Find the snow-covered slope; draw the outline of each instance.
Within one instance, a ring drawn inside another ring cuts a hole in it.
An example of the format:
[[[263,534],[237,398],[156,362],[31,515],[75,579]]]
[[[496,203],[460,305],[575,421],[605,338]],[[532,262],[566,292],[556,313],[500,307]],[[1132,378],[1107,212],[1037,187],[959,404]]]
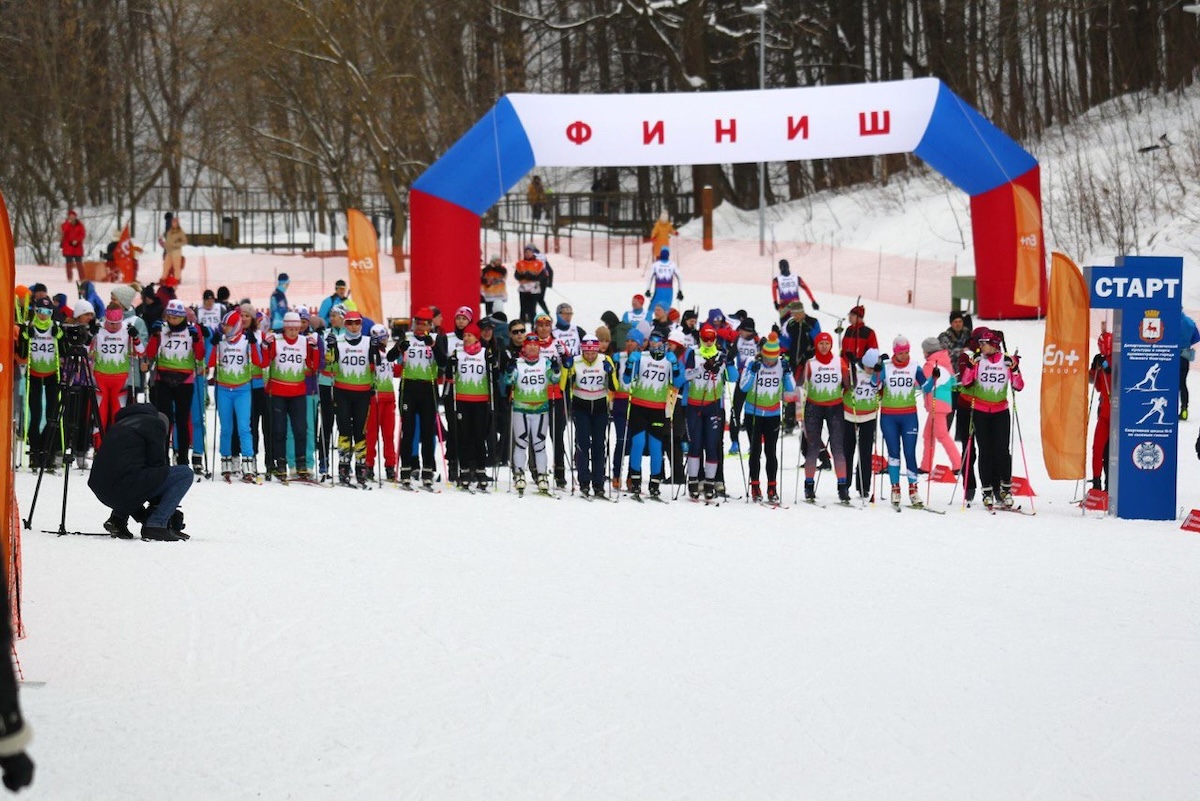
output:
[[[591,503],[499,494],[478,496],[201,483],[184,502],[192,541],[179,544],[52,536],[36,529],[57,527],[62,479],[46,478],[31,531],[24,534],[26,640],[18,644],[39,772],[32,798],[580,798],[1190,798],[1200,779],[1193,757],[1200,729],[1200,613],[1193,602],[1197,540],[1170,524],[1086,519],[1070,503],[1076,487],[1046,481],[1039,461],[1036,369],[1018,408],[1038,511],[1035,517],[963,511],[946,486],[935,486],[930,501],[948,514],[800,507],[773,511],[736,502],[718,506]],[[944,328],[945,314],[868,304],[868,318],[886,342],[901,332],[915,342]],[[766,320],[766,290],[759,284],[693,283],[687,291],[701,306],[743,307]],[[624,282],[565,283],[581,322],[624,304],[632,287]],[[105,512],[73,475],[67,527],[97,530]],[[1041,325],[1027,321],[1004,326],[1012,348],[1038,353]],[[782,486],[790,505],[795,487],[796,438],[784,441]],[[1200,469],[1185,459],[1181,503],[1191,503]],[[22,473],[16,485],[24,513],[29,509],[35,477]],[[725,464],[730,486],[741,493],[740,461]],[[854,299],[821,295],[822,307],[841,309]]]

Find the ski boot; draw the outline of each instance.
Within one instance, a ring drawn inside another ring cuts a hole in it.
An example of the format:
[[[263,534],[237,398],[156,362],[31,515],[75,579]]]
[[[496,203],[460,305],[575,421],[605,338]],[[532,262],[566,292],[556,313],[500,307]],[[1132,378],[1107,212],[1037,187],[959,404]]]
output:
[[[423,469],[421,475],[421,482],[424,489],[431,492],[434,491],[434,477],[432,469]]]
[[[401,467],[400,474],[399,483],[402,488],[408,490],[413,490],[412,477],[412,469],[407,467]]]
[[[1097,476],[1092,478],[1090,485],[1092,489],[1097,491],[1101,490],[1101,477]]]
[[[732,456],[735,455],[740,455],[740,448],[739,443],[735,438],[731,443],[727,453]]]
[[[538,490],[540,494],[550,495],[549,480],[545,473],[537,475],[536,484]]]
[[[1011,491],[1011,485],[1002,485],[999,497],[1000,502],[1005,509],[1013,509],[1015,506],[1015,500]]]
[[[890,492],[890,503],[893,509],[899,511],[901,507],[901,492],[899,484],[892,484]]]
[[[1186,421],[1188,418],[1188,410],[1186,406],[1180,410],[1179,415],[1179,421]]]
[[[227,483],[231,483],[234,470],[234,459],[231,457],[222,457],[221,462],[221,473],[223,480]]]
[[[523,495],[526,488],[526,481],[524,471],[520,469],[514,469],[513,474],[513,485],[519,495]]]
[[[689,480],[687,484],[687,490],[689,498],[693,500],[699,499],[701,493],[700,486],[700,482],[697,480]]]
[[[459,470],[453,460],[447,467],[447,483],[453,485],[459,485]]]
[[[777,483],[769,480],[767,490],[767,503],[771,505],[778,506],[780,505],[780,498],[777,487]]]
[[[924,509],[924,504],[920,496],[919,490],[916,484],[909,484],[909,505],[915,509]]]
[[[704,481],[702,487],[703,497],[706,502],[713,501],[716,495],[714,482],[710,481]]]
[[[135,536],[128,527],[128,518],[124,515],[113,512],[104,524],[104,529],[114,538],[131,539]]]
[[[816,503],[815,486],[815,481],[812,479],[806,478],[804,482],[804,501],[811,503]]]
[[[719,480],[714,482],[715,495],[720,498],[726,499],[729,497],[724,482]]]
[[[350,461],[348,459],[340,461],[338,468],[338,484],[342,486],[350,487],[354,486],[350,472]]]
[[[844,480],[840,480],[837,485],[837,495],[839,503],[844,506],[848,506],[851,504],[850,489],[848,481]]]
[[[476,490],[482,492],[487,492],[489,488],[489,479],[486,471],[481,469],[477,469],[474,476],[476,483]]]
[[[989,511],[993,511],[995,504],[995,498],[991,489],[984,489],[982,493],[982,502],[985,508]]]
[[[191,464],[193,472],[197,478],[203,477],[204,470],[203,463],[203,455],[193,454],[191,460]]]
[[[241,463],[241,480],[244,482],[257,484],[258,480],[256,466],[256,460],[252,457],[243,457]]]
[[[366,465],[362,461],[355,464],[355,479],[360,486],[367,486],[369,473]]]
[[[81,471],[87,470],[87,459],[85,454],[79,454],[75,456],[75,467]]]
[[[593,496],[599,500],[603,500],[607,498],[604,483],[598,483],[593,486]]]
[[[590,500],[591,496],[591,489],[589,486],[581,484],[579,490],[581,497],[586,500]]]
[[[760,483],[759,481],[750,481],[749,485],[750,495],[750,500],[753,502],[758,503],[762,501],[762,495]]]
[[[633,499],[641,501],[641,477],[640,473],[630,472],[627,478],[627,490]]]
[[[650,477],[648,484],[648,494],[651,499],[661,500],[661,484],[664,478],[660,475],[654,475]]]
[[[567,482],[565,474],[565,469],[560,467],[554,467],[555,482],[557,487],[560,491],[567,488]]]
[[[387,482],[394,484],[397,482],[397,477],[396,470],[394,466],[385,467],[385,478]]]

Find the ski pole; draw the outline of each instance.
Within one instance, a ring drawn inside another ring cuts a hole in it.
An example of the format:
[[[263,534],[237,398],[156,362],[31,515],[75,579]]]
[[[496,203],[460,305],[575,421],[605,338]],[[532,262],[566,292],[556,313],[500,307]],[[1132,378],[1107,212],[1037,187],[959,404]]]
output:
[[[969,419],[968,434],[963,465],[963,484],[962,509],[965,510],[967,505],[967,496],[970,477],[973,475],[973,465],[971,461],[973,454],[974,441],[975,437],[974,412],[974,399],[972,398],[969,411]]]
[[[751,427],[750,441],[751,455],[753,455],[754,446],[758,444],[757,437],[757,415],[750,413]],[[752,407],[757,408],[758,386],[758,378],[757,371],[754,371],[753,376],[754,383],[753,388],[753,400],[749,401]],[[748,504],[750,500],[749,484],[745,472],[745,466],[742,464],[742,472],[744,484],[744,502]]]

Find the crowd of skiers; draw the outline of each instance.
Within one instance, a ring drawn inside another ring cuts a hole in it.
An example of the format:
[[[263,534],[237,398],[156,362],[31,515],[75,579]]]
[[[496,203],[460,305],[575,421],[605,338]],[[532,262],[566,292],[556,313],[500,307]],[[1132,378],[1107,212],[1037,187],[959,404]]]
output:
[[[86,455],[123,405],[144,395],[169,419],[176,462],[225,479],[325,482],[364,487],[376,476],[405,488],[434,490],[438,476],[463,489],[488,490],[506,465],[514,488],[524,492],[528,475],[542,493],[571,486],[588,499],[625,492],[660,499],[664,482],[685,484],[689,498],[713,500],[726,496],[725,454],[748,450],[748,498],[779,504],[779,438],[801,428],[805,499],[814,501],[820,470],[833,471],[839,501],[870,497],[877,436],[883,441],[893,504],[898,506],[906,487],[910,505],[919,506],[918,477],[932,469],[936,445],[943,446],[955,474],[964,469],[965,500],[972,501],[979,485],[986,505],[1012,506],[1009,392],[1023,388],[1018,359],[1005,353],[1004,336],[952,312],[947,330],[920,343],[923,362],[903,335],[884,353],[858,304],[830,335],[797,296],[809,291],[783,260],[771,291],[778,318],[760,332],[750,315],[672,308],[683,296],[680,278],[663,247],[646,295],[637,294],[623,315],[605,311],[600,327],[580,327],[569,304],[558,304],[553,317],[524,302],[521,316],[509,322],[500,311],[478,321],[472,307],[456,308],[446,331],[438,308],[421,308],[390,326],[362,317],[342,283],[316,310],[283,307],[266,317],[248,302],[231,303],[224,287],[190,307],[168,290],[147,289],[136,307],[133,287],[116,287],[108,304],[81,298],[61,321],[41,286],[20,300],[18,354],[25,367],[30,466],[53,469],[65,458],[85,466]],[[209,472],[206,407],[215,400],[219,466]],[[918,424],[918,392],[927,411],[923,439]],[[43,425],[61,409],[62,425]]]

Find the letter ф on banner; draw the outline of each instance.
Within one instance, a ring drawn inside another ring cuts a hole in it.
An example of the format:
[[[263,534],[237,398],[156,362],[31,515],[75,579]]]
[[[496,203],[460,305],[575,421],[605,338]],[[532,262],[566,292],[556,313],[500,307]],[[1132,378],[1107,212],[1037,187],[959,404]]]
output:
[[[1092,308],[1114,308],[1112,395],[1109,449],[1110,512],[1124,519],[1174,520],[1176,513],[1178,450],[1179,334],[1181,315],[1182,258],[1125,257],[1117,260],[1117,267],[1088,267],[1086,276]]]

